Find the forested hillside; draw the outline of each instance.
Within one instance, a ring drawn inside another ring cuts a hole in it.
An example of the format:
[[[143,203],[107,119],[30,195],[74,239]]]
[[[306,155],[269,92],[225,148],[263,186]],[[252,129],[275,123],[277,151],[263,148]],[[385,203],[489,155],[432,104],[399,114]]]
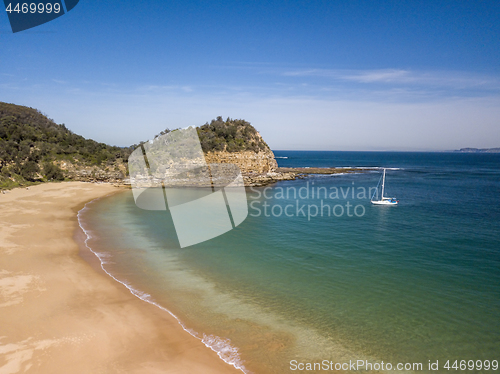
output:
[[[88,139],[74,133],[64,125],[59,125],[36,109],[17,105],[0,102],[0,188],[6,188],[28,184],[39,181],[62,180],[67,176],[61,165],[111,167],[119,168],[119,164],[125,163],[132,149],[111,146]]]

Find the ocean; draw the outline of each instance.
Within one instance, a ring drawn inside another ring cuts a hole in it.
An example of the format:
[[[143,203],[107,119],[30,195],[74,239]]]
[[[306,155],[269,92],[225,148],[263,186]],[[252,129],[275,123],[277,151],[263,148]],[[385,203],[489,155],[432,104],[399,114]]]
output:
[[[79,214],[79,220],[88,237],[87,246],[98,255],[106,272],[125,285],[138,297],[155,304],[176,317],[187,332],[199,338],[225,361],[248,373],[334,372],[335,363],[340,371],[364,372],[366,368],[386,372],[457,372],[466,371],[478,373],[491,371],[500,359],[500,154],[446,153],[275,151],[279,167],[360,167],[359,174],[311,175],[302,179],[278,182],[271,186],[247,189],[248,216],[244,222],[229,232],[193,246],[180,248],[169,212],[141,210],[135,206],[131,190],[91,202]],[[381,177],[381,168],[387,168],[385,195],[399,199],[399,206],[374,206],[369,202]],[[363,364],[353,369],[352,362]]]

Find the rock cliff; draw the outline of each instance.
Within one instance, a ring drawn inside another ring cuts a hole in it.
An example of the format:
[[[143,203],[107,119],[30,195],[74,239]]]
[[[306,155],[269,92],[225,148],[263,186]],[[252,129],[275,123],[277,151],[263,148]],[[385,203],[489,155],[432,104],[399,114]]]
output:
[[[121,162],[115,162],[111,165],[91,166],[74,163],[65,161],[54,162],[63,172],[64,175],[67,179],[75,181],[94,182],[102,182],[122,184],[127,173],[127,167],[125,163]]]
[[[239,167],[243,174],[260,174],[274,172],[278,166],[273,153],[271,150],[257,152],[251,151],[229,152],[225,151],[211,151],[205,153],[205,159],[207,163],[229,163],[237,165]]]
[[[222,151],[205,152],[205,159],[208,164],[215,163],[224,163],[234,164],[238,166],[242,173],[245,186],[260,186],[272,183],[281,180],[289,180],[297,178],[297,173],[291,172],[278,172],[278,166],[272,151],[270,149],[258,152],[250,151],[232,152]]]
[[[278,180],[291,179],[295,178],[295,173],[285,173],[277,172],[278,166],[272,151],[257,130],[247,121],[240,119],[235,120],[228,118],[225,122],[220,116],[216,119],[198,128],[198,133],[203,150],[205,155],[205,159],[208,164],[215,163],[228,163],[237,165],[240,169],[246,186],[255,186],[262,185],[274,182]]]

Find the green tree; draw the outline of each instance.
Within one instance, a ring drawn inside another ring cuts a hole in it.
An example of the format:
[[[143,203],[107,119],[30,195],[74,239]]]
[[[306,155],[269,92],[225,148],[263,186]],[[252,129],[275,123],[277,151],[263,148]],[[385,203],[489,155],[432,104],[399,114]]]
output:
[[[34,181],[36,179],[37,175],[37,174],[40,170],[37,163],[31,160],[30,160],[19,166],[20,171],[19,174],[26,180],[30,181]]]
[[[45,162],[47,163],[44,163],[43,171],[46,179],[50,181],[51,180],[56,180],[60,181],[64,180],[64,175],[62,170],[56,165],[50,162]]]

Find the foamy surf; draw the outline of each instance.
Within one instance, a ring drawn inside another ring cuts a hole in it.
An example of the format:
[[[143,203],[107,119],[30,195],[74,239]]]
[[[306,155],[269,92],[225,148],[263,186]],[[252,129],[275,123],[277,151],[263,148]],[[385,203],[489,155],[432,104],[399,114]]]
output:
[[[309,176],[312,176],[316,178],[333,177],[341,176],[343,175],[352,174],[350,173],[342,173],[324,174],[320,174],[312,173],[314,174],[309,174]]]
[[[372,168],[368,168],[366,169],[382,170],[384,169],[389,170],[403,170],[403,168],[393,167],[374,167]]]
[[[208,348],[217,353],[218,357],[226,363],[232,366],[246,374],[252,374],[245,367],[238,351],[238,348],[232,345],[230,340],[213,335],[204,335],[201,338],[199,333],[187,327],[179,317],[163,306],[152,300],[151,295],[136,289],[128,283],[117,278],[106,269],[104,265],[111,262],[105,259],[112,257],[108,254],[95,251],[89,246],[88,241],[92,238],[90,230],[85,229],[82,220],[82,213],[90,208],[87,206],[102,198],[97,198],[85,204],[85,205],[77,214],[77,218],[79,225],[86,237],[84,241],[85,246],[99,259],[100,265],[102,270],[113,279],[127,288],[131,294],[143,301],[153,305],[166,312],[174,318],[184,330],[193,337],[199,340]]]

